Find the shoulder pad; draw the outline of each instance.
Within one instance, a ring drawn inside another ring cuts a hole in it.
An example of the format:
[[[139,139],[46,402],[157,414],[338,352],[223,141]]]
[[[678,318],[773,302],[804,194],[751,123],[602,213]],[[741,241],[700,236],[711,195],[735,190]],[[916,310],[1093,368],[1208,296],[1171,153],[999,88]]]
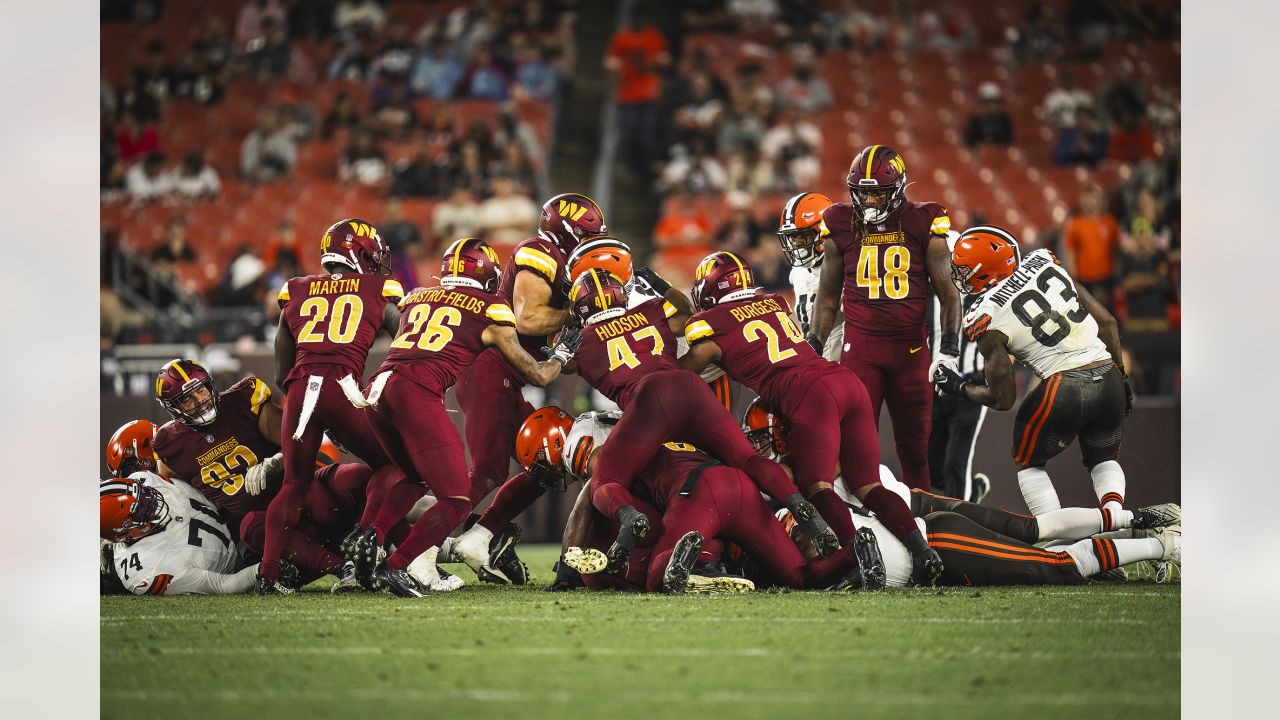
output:
[[[544,241],[538,240],[530,240],[520,245],[512,257],[516,269],[527,269],[535,272],[546,279],[550,283],[554,284],[560,268],[560,252]]]
[[[510,306],[502,302],[491,302],[487,307],[485,313],[487,318],[496,324],[507,325],[514,327],[516,324],[516,318]]]
[[[282,307],[290,300],[290,295],[289,288],[290,282],[285,280],[279,291],[277,299],[279,306]]]
[[[695,319],[685,325],[684,332],[686,340],[691,344],[710,337],[714,334],[714,328],[704,319]],[[701,314],[695,317],[700,318]]]
[[[405,295],[404,291],[398,280],[389,278],[384,281],[381,295],[386,298],[398,303]]]

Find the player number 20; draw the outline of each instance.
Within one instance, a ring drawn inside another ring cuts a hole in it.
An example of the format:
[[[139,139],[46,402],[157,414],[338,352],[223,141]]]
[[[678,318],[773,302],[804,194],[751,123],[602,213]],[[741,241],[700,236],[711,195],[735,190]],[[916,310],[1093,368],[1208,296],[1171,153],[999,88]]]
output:
[[[606,350],[609,360],[609,370],[612,371],[622,366],[634,369],[639,366],[640,360],[627,341],[627,336],[623,335],[610,339],[606,344]],[[653,339],[654,345],[651,355],[661,355],[664,349],[664,342],[657,328],[651,326],[647,326],[631,334],[631,338],[638,341],[648,337]]]
[[[323,296],[310,297],[300,306],[300,315],[308,319],[297,338],[297,343],[308,343],[321,342],[326,338],[336,344],[348,344],[355,338],[363,312],[363,302],[359,296],[347,294],[337,297],[331,307],[328,299]],[[329,322],[325,333],[316,332],[316,327],[328,318]]]
[[[453,338],[453,327],[460,325],[462,321],[461,313],[457,308],[445,306],[432,309],[430,305],[419,304],[412,308],[407,317],[409,329],[397,337],[391,344],[391,348],[409,349],[415,346],[419,349],[430,352],[437,352],[444,348]],[[412,338],[417,335],[416,343]]]
[[[774,364],[796,356],[796,351],[791,348],[781,349],[780,339],[774,328],[763,320],[755,319],[745,324],[743,328],[744,338],[749,342],[755,342],[763,337],[766,341],[769,360]],[[804,343],[804,337],[800,330],[786,313],[777,312],[776,316],[787,337],[796,343]]]
[[[857,263],[856,283],[859,287],[866,288],[868,299],[879,299],[882,287],[888,299],[900,299],[907,296],[909,291],[908,272],[910,265],[910,253],[908,249],[899,245],[887,246],[884,255],[884,278],[880,276],[879,246],[862,246]]]

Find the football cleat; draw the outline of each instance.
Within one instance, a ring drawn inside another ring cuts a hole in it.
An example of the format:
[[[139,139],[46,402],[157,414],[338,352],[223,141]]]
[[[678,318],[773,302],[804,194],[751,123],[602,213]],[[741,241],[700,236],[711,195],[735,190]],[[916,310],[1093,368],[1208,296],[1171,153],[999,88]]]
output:
[[[912,577],[913,582],[917,585],[930,587],[934,585],[941,576],[944,570],[944,564],[937,552],[931,546],[926,550],[912,555],[912,562],[913,566]]]
[[[1144,507],[1135,510],[1131,527],[1135,529],[1144,530],[1175,526],[1181,526],[1181,507],[1173,502]]]
[[[1103,571],[1090,576],[1090,580],[1105,582],[1123,582],[1128,580],[1128,571],[1123,567],[1117,567],[1109,570]]]
[[[648,517],[630,505],[626,505],[617,512],[620,527],[617,537],[605,553],[608,560],[607,570],[611,572],[616,571],[624,567],[628,561],[631,552],[642,538],[646,536],[650,528]]]
[[[365,588],[360,583],[356,575],[355,564],[349,560],[342,565],[340,578],[331,586],[330,591],[333,594],[340,594],[358,592],[363,592]]]
[[[1181,526],[1170,526],[1164,528],[1157,533],[1155,537],[1160,541],[1164,552],[1160,560],[1180,566],[1181,562]]]
[[[810,539],[820,556],[825,557],[829,556],[840,549],[839,539],[822,518],[813,504],[806,500],[797,492],[787,497],[784,503],[793,516]]]
[[[663,575],[661,587],[662,592],[668,594],[685,592],[694,565],[697,561],[703,542],[703,536],[696,531],[690,531],[683,535],[675,545]]]
[[[591,548],[568,547],[563,554],[563,562],[579,573],[584,575],[597,574],[604,571],[609,562],[605,554],[597,549]]]
[[[971,488],[971,497],[970,502],[976,504],[980,504],[990,491],[991,485],[989,477],[983,473],[974,473],[972,477]]]
[[[887,582],[884,560],[875,533],[865,526],[858,529],[855,537],[854,546],[855,555],[862,570],[862,575],[866,590],[876,590],[885,589]]]
[[[862,567],[860,563],[856,563],[850,570],[846,572],[845,576],[835,583],[826,589],[830,591],[858,591],[866,588],[867,584],[864,576]]]
[[[460,561],[465,563],[476,575],[481,581],[497,584],[508,584],[508,578],[495,569],[487,566],[489,555],[489,544],[493,537],[488,530],[477,524],[457,537],[452,544],[453,553]]]
[[[1180,578],[1180,564],[1176,564],[1160,560],[1150,561],[1152,569],[1154,582],[1158,584],[1166,584]]]
[[[394,570],[390,568],[384,562],[379,564],[374,573],[375,579],[390,592],[399,597],[414,598],[425,597],[429,591],[404,570]]]
[[[372,527],[367,527],[356,538],[353,544],[353,561],[357,580],[367,590],[377,590],[375,574],[376,568],[385,560],[386,552],[377,539],[376,533]]]
[[[732,594],[754,592],[756,588],[754,583],[747,578],[731,575],[707,576],[695,574],[689,574],[684,592],[702,594]]]
[[[515,549],[521,535],[521,530],[519,526],[513,523],[508,523],[491,539],[488,560],[484,567],[504,576],[512,585],[524,585],[528,583],[528,572],[527,567],[517,555]]]
[[[340,553],[347,561],[353,561],[355,555],[356,541],[366,529],[358,525],[353,528],[341,542],[339,548]]]
[[[465,581],[461,578],[437,566],[436,568],[437,578],[428,584],[428,589],[434,592],[451,592],[459,589],[465,586]]]
[[[257,595],[288,595],[296,592],[293,588],[289,587],[277,580],[271,580],[259,574],[256,578],[254,593]]]

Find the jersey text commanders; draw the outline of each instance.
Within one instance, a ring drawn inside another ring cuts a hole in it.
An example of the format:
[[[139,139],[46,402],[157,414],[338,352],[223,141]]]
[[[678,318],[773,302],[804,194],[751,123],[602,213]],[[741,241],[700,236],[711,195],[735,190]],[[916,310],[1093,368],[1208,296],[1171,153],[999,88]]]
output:
[[[207,465],[212,462],[219,460],[241,444],[233,435],[231,438],[219,444],[210,450],[202,454],[197,457],[197,464],[202,467]]]

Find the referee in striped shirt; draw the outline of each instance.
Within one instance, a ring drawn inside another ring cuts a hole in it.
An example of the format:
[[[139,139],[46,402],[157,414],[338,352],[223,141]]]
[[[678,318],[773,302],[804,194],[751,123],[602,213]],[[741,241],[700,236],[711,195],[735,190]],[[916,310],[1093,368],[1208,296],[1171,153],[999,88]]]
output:
[[[985,473],[973,473],[972,464],[976,442],[988,409],[960,395],[934,396],[932,408],[932,428],[929,440],[928,457],[933,492],[962,500],[980,503],[991,486]],[[970,342],[962,331],[960,338],[959,372],[969,382],[982,382],[983,357],[977,351],[976,343]],[[940,302],[931,291],[928,313],[931,332],[930,347],[936,358],[940,344]]]

